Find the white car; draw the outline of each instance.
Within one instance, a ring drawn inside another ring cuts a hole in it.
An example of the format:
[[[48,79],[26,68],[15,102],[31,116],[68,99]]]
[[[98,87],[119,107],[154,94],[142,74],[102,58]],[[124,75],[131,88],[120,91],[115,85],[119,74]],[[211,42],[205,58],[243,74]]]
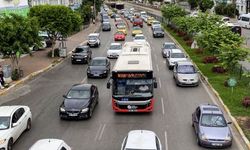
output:
[[[92,33],[88,35],[88,39],[87,44],[89,47],[99,47],[101,43],[100,40],[100,34],[98,33]]]
[[[0,106],[0,149],[7,150],[12,150],[13,143],[15,142],[24,131],[27,131],[31,129],[31,127],[32,115],[29,107],[27,106],[23,106],[17,105],[15,106]]]
[[[142,34],[136,34],[134,38],[133,39],[134,42],[146,42],[146,39],[144,35]]]
[[[133,130],[128,133],[128,136],[125,137],[122,144],[121,150],[156,150],[162,150],[162,148],[160,140],[156,134],[152,131],[146,130]]]
[[[39,140],[30,147],[29,150],[71,150],[71,149],[63,140],[57,139],[43,139]]]
[[[111,43],[111,44],[107,52],[107,57],[110,58],[118,58],[122,50],[122,44],[120,43]]]
[[[151,29],[158,27],[161,27],[161,23],[159,21],[153,20],[155,21],[152,21],[151,25]]]
[[[168,66],[169,70],[173,69],[173,66],[174,68],[176,62],[181,61],[186,61],[187,59],[187,57],[184,53],[184,52],[179,49],[170,49],[172,50],[168,51],[166,62],[166,63]]]

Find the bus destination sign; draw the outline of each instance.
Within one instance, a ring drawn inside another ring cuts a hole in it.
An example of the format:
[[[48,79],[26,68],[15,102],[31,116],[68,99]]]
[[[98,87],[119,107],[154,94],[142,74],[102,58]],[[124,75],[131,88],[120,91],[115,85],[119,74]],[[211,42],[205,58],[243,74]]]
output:
[[[116,73],[112,75],[116,78],[151,78],[152,77],[152,73]]]

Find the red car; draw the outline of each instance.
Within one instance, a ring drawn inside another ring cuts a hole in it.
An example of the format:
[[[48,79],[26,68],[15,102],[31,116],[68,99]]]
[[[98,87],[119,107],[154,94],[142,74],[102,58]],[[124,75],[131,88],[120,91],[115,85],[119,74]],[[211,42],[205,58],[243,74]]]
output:
[[[116,32],[114,35],[114,41],[124,41],[125,39],[125,34],[122,32]]]
[[[134,17],[133,22],[133,26],[140,26],[142,29],[143,25],[143,21],[142,18],[138,17]]]

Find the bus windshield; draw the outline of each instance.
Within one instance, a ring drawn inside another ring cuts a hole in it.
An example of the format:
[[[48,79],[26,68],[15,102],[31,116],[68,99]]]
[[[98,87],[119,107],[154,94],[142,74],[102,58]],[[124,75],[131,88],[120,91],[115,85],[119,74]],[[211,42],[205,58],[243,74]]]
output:
[[[153,95],[152,90],[153,92],[153,80],[151,79],[116,79],[115,78],[114,83],[113,95],[117,97],[144,97],[144,98],[148,97],[152,97]]]

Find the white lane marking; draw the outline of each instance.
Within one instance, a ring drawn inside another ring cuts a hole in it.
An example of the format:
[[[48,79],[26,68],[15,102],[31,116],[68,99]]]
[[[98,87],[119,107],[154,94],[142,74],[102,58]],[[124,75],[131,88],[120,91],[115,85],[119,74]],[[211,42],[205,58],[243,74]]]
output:
[[[162,114],[164,115],[165,114],[165,110],[163,98],[161,96],[162,109]]]
[[[159,86],[161,89],[161,79],[159,77]]]
[[[159,72],[159,66],[160,65],[156,64],[157,71]]]
[[[209,90],[207,86],[206,85],[203,80],[201,80],[202,86],[203,86],[205,90],[208,94],[210,98],[214,104],[218,105],[217,101],[216,100]],[[241,143],[238,138],[234,138],[234,142],[235,141],[237,146],[242,150],[244,150],[243,145],[242,147]],[[237,137],[235,133],[236,132],[232,132],[233,136],[233,137]],[[231,131],[234,131],[237,129],[233,130],[232,127],[230,127]]]
[[[95,137],[95,141],[97,141],[99,133],[100,131],[101,133],[102,125],[103,124],[100,124],[99,129],[98,129]]]
[[[98,140],[101,140],[103,134],[106,126],[106,124],[104,124],[100,133]]]
[[[87,76],[85,76],[83,80],[81,82],[82,84],[86,82],[87,78]]]
[[[164,132],[165,142],[165,150],[168,150],[168,144],[167,135],[167,131]]]

